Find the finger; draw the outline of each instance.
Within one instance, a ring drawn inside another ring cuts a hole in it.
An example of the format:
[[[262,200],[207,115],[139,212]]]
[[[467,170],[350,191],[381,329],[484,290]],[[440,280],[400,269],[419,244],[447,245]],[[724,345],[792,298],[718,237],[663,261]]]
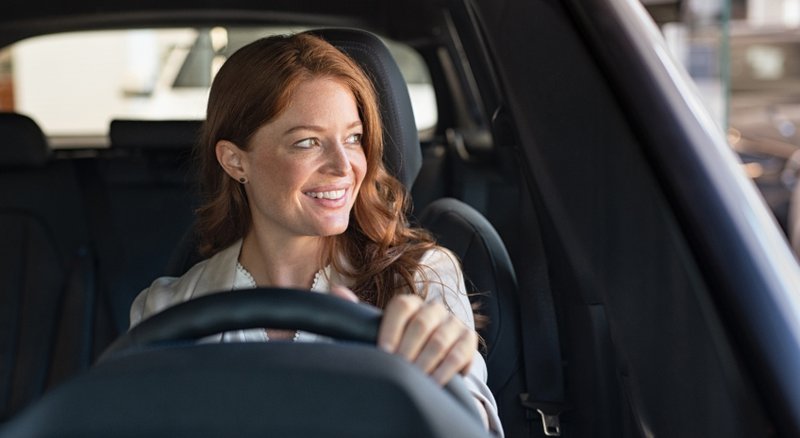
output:
[[[411,362],[415,361],[423,347],[431,336],[450,315],[444,306],[439,303],[433,302],[429,302],[419,308],[419,309],[410,319],[401,338],[400,343],[395,352]]]
[[[457,373],[465,374],[469,371],[477,346],[477,335],[472,331],[467,331],[447,354],[444,360],[440,362],[435,371],[431,375],[434,380],[441,385],[446,384]]]
[[[358,302],[359,300],[357,296],[348,288],[343,286],[337,285],[333,285],[330,289],[330,294],[349,301],[354,302]]]
[[[395,353],[409,320],[423,304],[422,300],[418,295],[396,295],[386,306],[379,330],[378,339],[378,346],[389,353]]]
[[[436,367],[446,356],[468,329],[462,322],[450,314],[448,317],[430,336],[417,357],[414,363],[427,374],[431,374]]]

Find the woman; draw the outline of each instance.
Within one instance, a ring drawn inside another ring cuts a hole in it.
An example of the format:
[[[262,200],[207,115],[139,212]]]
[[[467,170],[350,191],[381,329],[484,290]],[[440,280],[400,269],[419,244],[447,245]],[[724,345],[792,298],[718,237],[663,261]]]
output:
[[[212,84],[199,154],[200,174],[205,203],[198,211],[198,234],[202,240],[200,251],[208,257],[179,278],[159,278],[136,298],[131,308],[131,326],[167,307],[207,293],[261,286],[307,289],[331,293],[352,301],[361,300],[385,309],[378,338],[380,348],[408,359],[443,385],[456,373],[463,373],[488,426],[501,433],[494,400],[486,385],[486,366],[478,351],[473,317],[456,257],[434,243],[426,231],[409,227],[405,220],[406,193],[403,187],[382,165],[382,130],[373,85],[353,61],[330,44],[310,34],[264,38],[238,50],[223,66]],[[259,328],[219,334],[221,341],[316,340],[315,334]]]

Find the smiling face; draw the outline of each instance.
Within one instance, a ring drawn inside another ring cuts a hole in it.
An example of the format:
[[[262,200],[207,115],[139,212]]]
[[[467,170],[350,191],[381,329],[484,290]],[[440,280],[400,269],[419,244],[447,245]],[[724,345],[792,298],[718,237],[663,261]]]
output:
[[[348,88],[331,78],[315,78],[300,83],[294,92],[287,108],[277,117],[257,130],[252,137],[246,151],[238,148],[229,142],[221,141],[218,147],[218,158],[229,175],[235,179],[246,178],[245,188],[251,212],[253,229],[275,239],[305,236],[329,236],[343,233],[347,229],[351,211],[366,171],[366,158],[361,144],[362,124],[354,97]]]

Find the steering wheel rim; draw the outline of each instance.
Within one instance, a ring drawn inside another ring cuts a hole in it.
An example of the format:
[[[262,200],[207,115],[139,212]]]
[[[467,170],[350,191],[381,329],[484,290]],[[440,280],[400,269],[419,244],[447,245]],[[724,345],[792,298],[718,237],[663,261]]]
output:
[[[312,332],[335,339],[365,343],[375,345],[382,316],[381,310],[367,304],[350,302],[330,295],[300,290],[276,288],[253,288],[206,295],[170,307],[146,319],[113,342],[98,359],[98,363],[136,351],[165,343],[196,340],[222,332],[261,327],[280,329],[294,329]],[[456,375],[443,387],[455,400],[475,418],[481,419],[476,406],[460,375]]]
[[[380,310],[369,305],[352,303],[329,295],[299,290],[276,288],[254,288],[204,295],[170,307],[146,319],[116,340],[108,347],[99,360],[103,361],[108,357],[119,355],[130,349],[149,347],[159,343],[196,340],[208,336],[227,331],[261,327],[281,329],[296,329],[313,332],[337,339],[375,344],[382,314]]]

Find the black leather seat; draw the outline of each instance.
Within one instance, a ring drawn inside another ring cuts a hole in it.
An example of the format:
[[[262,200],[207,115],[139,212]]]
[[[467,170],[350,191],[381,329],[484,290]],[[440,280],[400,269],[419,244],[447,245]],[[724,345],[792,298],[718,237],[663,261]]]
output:
[[[87,226],[83,211],[84,206],[75,172],[71,162],[51,160],[44,135],[34,121],[23,115],[12,113],[0,113],[0,243],[0,383],[0,421],[8,418],[60,380],[88,366],[91,360],[92,337],[91,333],[94,298],[94,262],[89,243]]]
[[[455,198],[444,198],[431,202],[419,216],[420,224],[434,234],[439,244],[451,250],[461,261],[470,299],[477,308],[477,313],[486,319],[485,325],[477,327],[486,345],[485,356],[488,372],[488,385],[496,399],[500,416],[507,436],[517,436],[523,433],[527,425],[524,409],[520,403],[520,394],[525,391],[517,281],[512,262],[500,236],[487,219],[471,206]]]
[[[102,244],[99,248],[102,258],[107,261],[108,300],[115,328],[119,331],[127,331],[130,305],[135,297],[152,279],[163,275],[171,252],[193,220],[196,201],[190,175],[191,150],[196,141],[202,122],[198,120],[113,120],[108,131],[112,146],[94,160],[84,160],[82,171],[95,173],[100,186],[93,192],[94,202],[101,207],[96,210],[101,217],[94,222],[107,222],[100,228]]]

